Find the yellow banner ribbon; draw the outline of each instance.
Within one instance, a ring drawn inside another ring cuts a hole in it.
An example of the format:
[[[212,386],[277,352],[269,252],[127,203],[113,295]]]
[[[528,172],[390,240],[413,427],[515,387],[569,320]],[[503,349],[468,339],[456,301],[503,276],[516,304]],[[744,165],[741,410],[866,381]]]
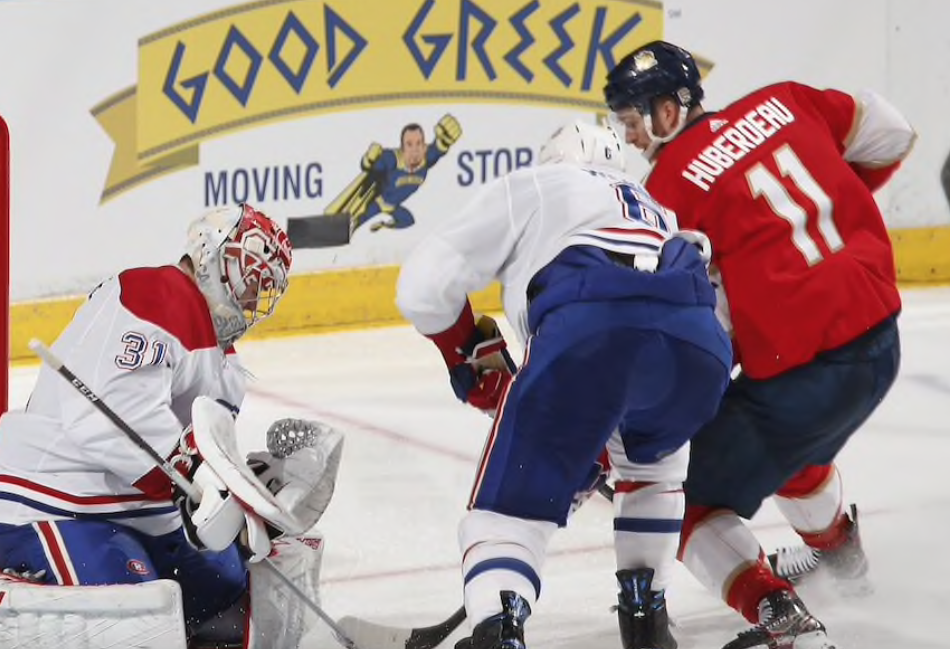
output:
[[[260,0],[210,13],[143,37],[139,43],[138,84],[93,107],[92,113],[115,143],[116,149],[102,195],[103,202],[151,179],[197,164],[200,142],[265,123],[324,113],[390,105],[493,102],[602,111],[602,85],[609,67],[636,46],[663,36],[663,10],[660,2],[639,0],[527,0],[516,4],[508,0],[326,0]]]

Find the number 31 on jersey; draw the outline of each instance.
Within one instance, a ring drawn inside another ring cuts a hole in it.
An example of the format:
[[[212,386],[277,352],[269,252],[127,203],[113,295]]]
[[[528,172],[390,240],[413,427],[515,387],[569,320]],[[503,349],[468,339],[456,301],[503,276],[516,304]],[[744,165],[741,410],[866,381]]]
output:
[[[116,356],[114,360],[117,367],[126,370],[133,370],[144,365],[161,365],[166,356],[167,344],[160,341],[150,341],[143,334],[129,330],[123,334],[120,340],[125,346],[124,351]]]

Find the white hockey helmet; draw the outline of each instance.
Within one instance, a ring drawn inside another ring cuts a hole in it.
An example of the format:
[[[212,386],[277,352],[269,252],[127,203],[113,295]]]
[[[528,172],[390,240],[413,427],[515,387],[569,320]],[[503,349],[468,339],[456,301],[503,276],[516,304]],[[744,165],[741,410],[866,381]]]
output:
[[[566,162],[584,165],[604,166],[624,171],[626,166],[622,143],[616,132],[612,128],[593,124],[578,119],[561,127],[542,145],[539,156],[539,164]]]
[[[270,218],[245,203],[209,211],[189,226],[186,252],[194,267],[197,285],[204,295],[209,306],[220,346],[225,349],[238,339],[253,325],[269,316],[286,290],[292,259],[292,249],[286,233]]]

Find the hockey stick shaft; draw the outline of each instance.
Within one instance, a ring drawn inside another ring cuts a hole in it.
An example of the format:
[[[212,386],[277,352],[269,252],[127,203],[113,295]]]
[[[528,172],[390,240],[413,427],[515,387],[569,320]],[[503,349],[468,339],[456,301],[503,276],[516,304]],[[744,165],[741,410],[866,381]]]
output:
[[[201,493],[195,485],[163,458],[134,430],[117,414],[110,408],[47,347],[40,340],[32,339],[29,344],[30,349],[54,370],[66,379],[89,401],[134,443],[149,456],[162,471],[191,499],[197,502],[201,497]],[[305,604],[325,622],[333,632],[340,644],[349,649],[360,649],[324,610],[313,601],[266,557],[261,563]]]
[[[261,563],[267,569],[285,585],[290,590],[328,626],[333,633],[338,642],[347,649],[360,649],[356,643],[346,633],[321,607],[311,600],[308,596],[268,559],[264,559]]]
[[[162,457],[134,430],[118,415],[110,408],[51,351],[41,341],[34,339],[29,342],[29,348],[41,358],[45,363],[71,383],[73,387],[89,401],[133,442],[137,446],[148,455],[163,472],[190,498],[195,501],[201,500],[201,492],[187,478]]]

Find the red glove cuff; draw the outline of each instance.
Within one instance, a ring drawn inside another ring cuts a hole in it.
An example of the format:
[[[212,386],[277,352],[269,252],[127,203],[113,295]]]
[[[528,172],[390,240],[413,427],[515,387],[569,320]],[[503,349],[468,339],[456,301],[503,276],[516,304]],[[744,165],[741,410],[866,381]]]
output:
[[[446,364],[450,368],[466,362],[467,358],[463,350],[470,344],[476,330],[474,316],[470,302],[466,300],[465,304],[455,323],[447,329],[439,333],[426,336],[431,339],[441,352]]]
[[[511,374],[497,370],[491,370],[481,374],[475,387],[467,393],[466,402],[477,409],[493,414],[497,411],[508,385],[512,378]]]

